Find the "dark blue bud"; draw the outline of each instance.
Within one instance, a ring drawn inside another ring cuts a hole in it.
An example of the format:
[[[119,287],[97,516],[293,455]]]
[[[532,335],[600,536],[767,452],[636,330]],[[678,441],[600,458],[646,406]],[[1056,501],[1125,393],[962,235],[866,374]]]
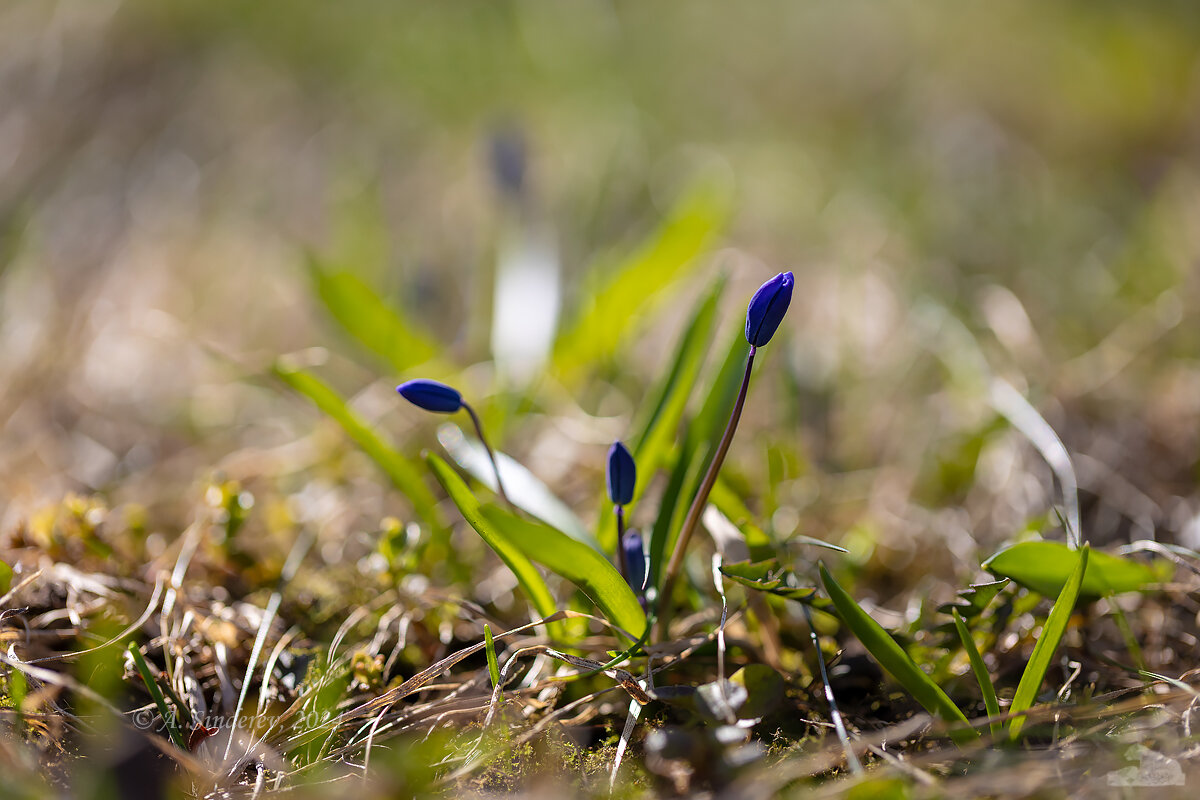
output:
[[[770,341],[782,320],[790,304],[794,282],[793,274],[789,272],[779,274],[762,285],[754,295],[748,307],[746,323],[746,339],[753,347],[761,347]]]
[[[635,529],[629,529],[625,534],[622,542],[628,570],[628,581],[634,589],[641,590],[645,588],[646,578],[646,559],[642,535]]]
[[[628,449],[618,440],[609,448],[606,473],[608,493],[612,502],[617,505],[626,505],[632,501],[636,482],[636,464]]]
[[[442,413],[454,413],[463,407],[462,395],[455,389],[439,382],[425,379],[409,380],[398,386],[397,391],[407,400],[413,404],[427,411]]]

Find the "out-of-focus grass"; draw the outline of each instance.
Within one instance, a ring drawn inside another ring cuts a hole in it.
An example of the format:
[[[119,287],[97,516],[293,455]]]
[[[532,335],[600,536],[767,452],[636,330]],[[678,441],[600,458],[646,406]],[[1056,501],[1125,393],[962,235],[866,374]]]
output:
[[[175,611],[141,633],[182,645],[183,656],[147,648],[149,662],[207,702],[228,694],[274,590],[283,598],[272,640],[328,647],[346,625],[330,674],[381,658],[380,675],[412,675],[463,643],[524,620],[514,581],[466,530],[454,534],[454,560],[421,561],[429,532],[339,425],[284,397],[268,368],[285,353],[348,398],[353,415],[409,456],[436,446],[433,423],[397,404],[385,367],[433,370],[470,393],[503,443],[591,525],[600,508],[603,447],[643,419],[689,311],[717,270],[728,272],[715,342],[735,335],[747,291],[782,268],[796,272],[797,296],[768,371],[760,376],[714,500],[776,543],[806,533],[849,548],[839,579],[918,649],[938,650],[925,623],[1000,543],[1043,521],[1056,496],[1050,470],[985,401],[980,363],[1024,391],[1067,445],[1079,475],[1084,531],[1098,547],[1151,537],[1196,549],[1200,436],[1200,340],[1186,313],[1197,301],[1200,195],[1200,16],[1188,2],[965,5],[768,2],[741,9],[708,1],[673,8],[624,2],[315,3],[71,2],[50,5],[27,0],[0,9],[0,559],[17,565],[13,587],[44,571],[17,595],[35,637],[4,621],[0,633],[25,659],[91,646],[140,615],[160,575],[180,572]],[[490,332],[498,264],[532,242],[560,274],[558,330],[581,332],[544,370],[520,379],[495,366]],[[1186,585],[1126,611],[1154,672],[1182,674],[1195,616]],[[54,745],[105,728],[99,704],[44,685],[29,688],[22,712],[49,765],[71,762]],[[374,753],[382,793],[413,791],[463,765],[430,763],[471,749],[465,738],[401,747]],[[1004,692],[1035,623],[1031,596],[1018,594],[975,632]],[[540,761],[604,773],[603,749],[517,737],[496,745],[527,756],[478,780],[481,788],[510,785]],[[383,315],[329,314],[305,264],[310,252],[350,276],[324,293],[348,309],[375,295],[405,322],[410,351],[374,362],[366,351],[400,331]],[[1097,665],[1126,659],[1112,616],[1096,612],[1096,653],[1067,637],[1084,685],[1114,690],[1135,679]],[[488,142],[516,131],[526,144],[521,187],[495,185]],[[797,611],[777,605],[795,701],[809,685]],[[262,705],[293,703],[305,656],[286,644]],[[608,272],[660,250],[683,261],[655,265],[645,284],[685,275],[657,296],[643,296],[637,275]],[[681,244],[667,236],[698,185],[719,197]],[[116,701],[122,663],[117,646],[84,659]],[[632,524],[651,529],[666,480],[661,474],[634,507]],[[696,368],[695,415],[725,354],[719,346]],[[293,543],[311,534],[314,545],[293,581],[277,585]],[[5,738],[0,755],[21,776],[47,770]],[[271,740],[272,751],[321,753],[322,741]],[[709,576],[691,576],[691,596],[703,614]],[[94,770],[120,776],[117,753],[93,757]],[[638,766],[638,780],[669,784],[668,773]],[[937,675],[966,675],[966,664],[936,663]],[[842,692],[855,692],[852,651]],[[563,705],[586,692],[563,688]]]

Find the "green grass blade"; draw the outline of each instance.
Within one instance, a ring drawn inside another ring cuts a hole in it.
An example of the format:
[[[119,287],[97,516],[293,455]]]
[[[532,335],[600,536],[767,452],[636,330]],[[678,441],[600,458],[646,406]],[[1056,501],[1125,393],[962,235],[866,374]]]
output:
[[[644,460],[651,438],[657,430],[660,438],[670,438],[679,422],[710,347],[716,321],[717,306],[728,279],[722,274],[715,279],[697,304],[689,323],[677,345],[671,367],[659,385],[649,395],[654,399],[644,404],[646,411],[634,428],[636,432],[630,441],[640,459]]]
[[[889,634],[853,600],[851,596],[840,586],[823,565],[819,564],[820,577],[827,593],[842,620],[880,665],[890,674],[930,713],[951,724],[950,735],[956,742],[962,744],[978,737],[978,733],[969,727],[967,719],[941,688],[924,672]]]
[[[560,374],[578,374],[583,367],[607,360],[614,354],[621,340],[630,330],[651,298],[688,269],[707,248],[715,233],[723,226],[729,211],[728,193],[716,184],[705,182],[697,185],[682,197],[651,237],[630,256],[617,265],[598,265],[592,272],[605,278],[597,289],[584,293],[590,299],[574,316],[576,323],[559,337],[555,347],[554,362]]]
[[[705,461],[710,448],[706,442],[697,450],[693,450],[685,444],[681,449],[663,494],[659,511],[652,529],[649,545],[648,576],[647,586],[659,586],[663,568],[671,553],[670,545],[675,539],[687,510],[686,499],[702,479]]]
[[[1018,714],[1031,708],[1060,642],[1066,630],[1070,616],[1080,595],[1089,560],[1089,545],[1084,545],[1078,552],[1076,566],[1054,604],[1034,648],[1033,652],[1019,682],[1010,707],[1010,713]],[[1025,723],[1025,716],[1016,716],[1009,725],[1009,737],[1015,739]]]
[[[360,345],[397,371],[402,373],[433,358],[437,349],[431,337],[422,332],[397,309],[385,302],[374,289],[353,272],[330,267],[315,256],[308,255],[308,268],[315,292],[333,319]]]
[[[362,420],[333,388],[312,374],[276,361],[271,372],[298,393],[306,397],[322,411],[337,422],[347,434],[387,475],[396,489],[408,499],[417,514],[436,530],[441,530],[446,526],[437,511],[435,498],[415,464],[391,447]]]
[[[963,620],[957,609],[953,609],[952,613],[957,632],[969,659],[973,673],[980,687],[987,713],[993,720],[989,725],[994,738],[1001,734],[1001,724],[995,719],[1000,713],[998,701],[994,686],[982,657],[977,648],[970,631]]]
[[[139,673],[157,708],[172,741],[177,747],[183,750],[187,750],[187,744],[176,723],[176,717],[171,711],[162,692],[135,642],[130,642],[127,649],[133,659]]]
[[[500,675],[494,641],[489,625],[484,623],[485,648],[487,660],[488,669],[493,688],[499,687],[500,683]]]
[[[18,735],[22,735],[25,729],[23,708],[25,700],[28,694],[28,681],[24,673],[18,669],[10,668],[7,675],[8,687],[8,695],[14,715],[13,729]]]
[[[647,411],[633,427],[635,432],[628,442],[633,449],[638,468],[638,473],[634,496],[635,503],[667,460],[676,440],[680,424],[709,350],[716,321],[717,304],[726,281],[725,276],[719,276],[697,305],[688,326],[678,342],[671,368],[661,383],[649,396],[655,398],[643,406]],[[616,544],[615,518],[611,506],[602,504],[597,531],[597,538],[604,552],[614,552]],[[656,574],[651,574],[651,585]]]
[[[657,586],[662,560],[669,557],[676,542],[688,509],[707,469],[709,461],[728,421],[744,372],[748,348],[742,333],[738,332],[731,342],[721,366],[700,410],[689,423],[679,457],[683,464],[677,464],[676,473],[682,468],[682,478],[676,490],[673,476],[653,531],[650,546],[651,561],[650,568],[651,585]]]
[[[610,622],[632,635],[635,640],[644,634],[646,627],[646,616],[634,593],[614,566],[597,551],[542,523],[520,518],[496,506],[481,507],[484,518],[526,555],[577,586],[598,606]]]
[[[482,506],[464,481],[444,460],[433,454],[427,454],[426,461],[439,482],[460,511],[465,519],[514,574],[532,606],[542,618],[548,617],[557,610],[557,606],[543,578],[534,565],[509,536],[482,514]]]

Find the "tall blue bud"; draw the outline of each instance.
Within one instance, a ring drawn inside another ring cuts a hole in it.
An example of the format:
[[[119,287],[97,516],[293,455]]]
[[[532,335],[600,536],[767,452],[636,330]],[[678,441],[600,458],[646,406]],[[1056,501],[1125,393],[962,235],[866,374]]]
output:
[[[746,339],[753,347],[761,347],[770,341],[782,320],[790,304],[794,282],[793,274],[789,272],[779,274],[762,285],[754,295],[748,307],[746,322]]]
[[[632,456],[623,443],[617,441],[609,448],[606,472],[608,493],[611,500],[615,505],[622,506],[632,502],[636,481],[636,465]]]
[[[433,380],[418,379],[408,381],[398,386],[397,391],[407,400],[413,404],[425,410],[440,413],[455,413],[464,406],[462,395],[452,387]]]
[[[645,588],[646,578],[646,559],[642,535],[635,529],[630,529],[625,534],[621,544],[625,553],[625,561],[628,570],[627,579],[632,588],[640,591]]]

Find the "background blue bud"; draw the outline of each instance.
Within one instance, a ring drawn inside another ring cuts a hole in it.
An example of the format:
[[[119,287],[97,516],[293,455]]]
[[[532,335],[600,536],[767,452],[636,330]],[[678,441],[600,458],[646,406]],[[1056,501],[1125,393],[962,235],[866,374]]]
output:
[[[463,405],[462,395],[455,389],[439,382],[425,379],[409,380],[398,386],[397,391],[407,400],[413,404],[427,411],[442,413],[452,413],[458,411]]]
[[[628,449],[618,440],[609,448],[606,473],[608,492],[611,501],[617,505],[624,505],[632,502],[636,481],[636,464]]]
[[[646,560],[643,539],[637,530],[631,529],[625,533],[622,543],[625,555],[628,572],[627,578],[631,586],[635,589],[640,590],[645,588],[646,578]]]
[[[794,282],[793,273],[784,271],[762,285],[754,295],[748,307],[746,323],[746,339],[754,348],[767,344],[773,336],[784,316],[790,304]]]

